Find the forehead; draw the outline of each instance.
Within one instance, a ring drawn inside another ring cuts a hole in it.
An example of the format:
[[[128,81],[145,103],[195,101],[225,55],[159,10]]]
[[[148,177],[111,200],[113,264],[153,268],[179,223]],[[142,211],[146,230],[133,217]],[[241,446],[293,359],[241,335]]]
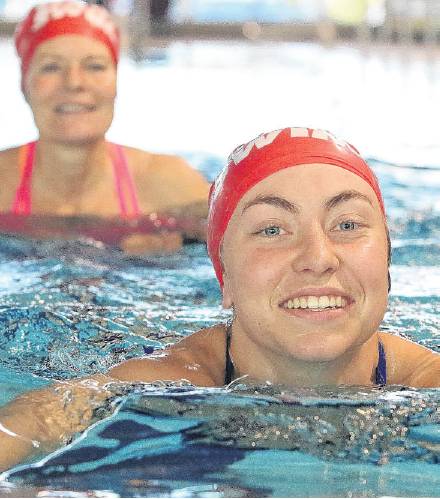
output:
[[[344,191],[354,190],[368,197],[374,207],[381,211],[375,192],[367,182],[357,175],[338,166],[328,164],[318,163],[314,164],[297,165],[283,169],[265,178],[250,189],[241,199],[234,212],[234,217],[242,211],[243,207],[254,199],[261,196],[278,196],[294,203],[301,208],[320,206],[328,199]]]
[[[68,59],[72,59],[79,56],[84,57],[95,56],[111,58],[111,53],[108,47],[103,43],[98,40],[87,36],[74,34],[69,34],[67,35],[60,35],[49,39],[43,42],[36,48],[33,60],[36,60],[47,55],[52,55]]]

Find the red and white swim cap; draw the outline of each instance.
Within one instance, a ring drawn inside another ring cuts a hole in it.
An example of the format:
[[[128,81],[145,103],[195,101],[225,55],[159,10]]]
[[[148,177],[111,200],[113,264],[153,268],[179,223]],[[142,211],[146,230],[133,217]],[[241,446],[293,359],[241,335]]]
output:
[[[17,52],[21,60],[22,78],[25,76],[35,51],[39,44],[51,38],[68,34],[76,34],[91,37],[105,44],[110,50],[115,66],[119,59],[120,34],[108,11],[99,5],[89,5],[85,3],[76,1],[63,1],[41,4],[32,8],[24,20],[17,26],[14,38]]]
[[[377,197],[381,210],[385,216],[384,204],[377,178],[355,148],[348,143],[335,137],[329,132],[317,129],[303,128],[286,128],[262,134],[253,140],[236,148],[229,157],[227,166],[223,170],[212,185],[209,200],[209,209],[207,233],[207,242],[208,252],[213,264],[219,283],[223,286],[222,268],[220,258],[220,246],[225,232],[231,217],[236,207],[243,195],[259,182],[270,175],[285,168],[301,165],[318,163],[338,166],[353,173],[361,178],[371,186]]]

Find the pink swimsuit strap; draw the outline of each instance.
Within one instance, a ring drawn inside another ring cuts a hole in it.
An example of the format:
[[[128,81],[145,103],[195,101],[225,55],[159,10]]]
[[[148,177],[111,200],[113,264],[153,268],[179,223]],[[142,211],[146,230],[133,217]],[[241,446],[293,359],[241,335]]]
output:
[[[113,166],[115,188],[118,198],[121,218],[138,218],[141,214],[139,207],[137,195],[133,179],[129,169],[127,159],[122,146],[112,143],[107,143]],[[15,215],[30,215],[32,211],[31,186],[33,169],[35,161],[36,146],[38,142],[32,142],[22,146],[24,149],[24,158],[21,162],[21,180],[16,192],[11,212]]]
[[[122,146],[120,145],[108,142],[107,144],[112,159],[113,167],[115,188],[118,198],[121,218],[131,219],[138,218],[141,214],[133,178],[129,169],[127,159]]]
[[[21,180],[16,192],[12,208],[12,213],[16,215],[31,215],[31,185],[32,175],[35,157],[36,145],[35,141],[22,146],[19,153],[20,158]]]

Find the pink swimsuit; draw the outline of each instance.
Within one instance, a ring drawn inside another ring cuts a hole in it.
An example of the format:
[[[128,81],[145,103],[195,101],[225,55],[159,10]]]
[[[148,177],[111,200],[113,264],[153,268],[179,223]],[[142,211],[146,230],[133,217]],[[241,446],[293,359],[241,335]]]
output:
[[[115,187],[119,203],[121,219],[136,218],[142,215],[140,211],[135,187],[122,146],[108,142],[108,148],[112,159],[114,176]],[[21,181],[17,189],[11,212],[15,215],[31,215],[32,210],[31,187],[33,169],[34,165],[37,142],[32,142],[24,146],[24,155],[21,167],[22,167]]]

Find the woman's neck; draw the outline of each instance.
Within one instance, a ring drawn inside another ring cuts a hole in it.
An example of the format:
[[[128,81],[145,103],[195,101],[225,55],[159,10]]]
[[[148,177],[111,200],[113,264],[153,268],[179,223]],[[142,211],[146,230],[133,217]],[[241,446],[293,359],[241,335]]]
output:
[[[100,163],[98,161],[108,157],[106,140],[103,138],[96,141],[80,145],[61,144],[40,139],[37,145],[37,151],[36,162],[38,166],[39,174],[43,176],[71,178],[80,178],[87,175],[93,167]]]
[[[269,382],[291,387],[304,386],[333,385],[368,385],[375,381],[373,374],[378,361],[378,333],[373,334],[366,342],[347,351],[337,358],[329,361],[308,361],[296,358],[280,350],[263,348],[247,336],[236,330],[233,324],[231,336],[230,353],[234,366],[234,378],[246,376],[251,380],[259,382]]]
[[[38,143],[36,153],[33,180],[36,193],[40,188],[45,190],[48,196],[62,199],[73,196],[80,196],[90,187],[101,178],[104,167],[110,160],[105,139],[82,145],[74,145],[54,143],[40,139]]]

